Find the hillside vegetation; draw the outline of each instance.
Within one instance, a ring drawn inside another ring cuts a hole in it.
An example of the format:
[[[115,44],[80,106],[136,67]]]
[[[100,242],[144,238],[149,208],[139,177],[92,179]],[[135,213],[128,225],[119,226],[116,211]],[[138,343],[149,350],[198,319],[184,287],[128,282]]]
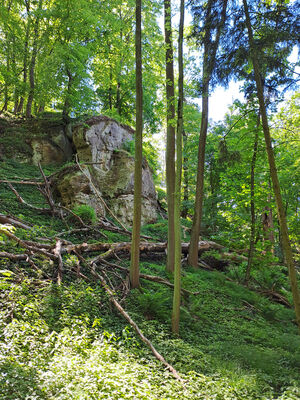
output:
[[[178,381],[155,359],[150,351],[140,340],[131,327],[113,307],[99,282],[93,277],[90,268],[72,254],[63,254],[63,273],[61,286],[56,283],[56,263],[43,256],[33,256],[34,262],[14,261],[1,256],[0,399],[231,399],[300,399],[300,341],[292,309],[260,294],[263,290],[280,294],[287,302],[291,302],[285,269],[277,265],[255,270],[256,283],[250,289],[242,285],[245,266],[240,262],[230,263],[224,271],[182,268],[182,287],[196,294],[182,296],[180,337],[172,336],[170,329],[172,290],[163,284],[143,280],[141,289],[128,292],[127,274],[102,263],[98,270],[115,290],[115,296],[153,345],[178,372],[184,381]],[[114,242],[129,241],[124,234],[101,230],[80,231],[77,220],[69,215],[64,220],[41,214],[20,203],[6,184],[0,183],[1,214],[16,216],[30,225],[30,229],[6,228],[1,224],[0,251],[12,254],[25,254],[22,246],[3,234],[3,229],[10,229],[19,239],[41,242],[48,238],[53,245],[59,236],[73,243]],[[39,168],[4,160],[1,164],[1,179],[39,179]],[[141,260],[141,273],[159,276],[172,280],[165,271],[165,258],[160,255],[154,259],[146,256]],[[31,205],[45,207],[45,200],[37,190],[28,185],[15,185],[20,195]],[[143,234],[152,236],[154,241],[164,241],[166,237],[166,221],[160,219],[157,223],[143,227]],[[216,250],[202,254],[203,259],[218,260],[221,256]],[[119,266],[128,267],[128,258],[118,260]],[[44,168],[44,172],[49,175],[54,169]]]

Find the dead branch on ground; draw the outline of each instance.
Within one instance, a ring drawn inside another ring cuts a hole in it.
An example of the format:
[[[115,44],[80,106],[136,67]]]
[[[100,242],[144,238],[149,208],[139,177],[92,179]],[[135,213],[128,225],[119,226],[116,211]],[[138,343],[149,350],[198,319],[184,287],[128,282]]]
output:
[[[140,278],[154,282],[163,284],[169,287],[174,288],[174,284],[173,284],[167,280],[159,276],[151,275],[140,273]],[[129,274],[129,269],[125,267],[123,267],[117,264],[107,262],[106,260],[101,260],[101,263],[110,267],[118,269]],[[197,295],[200,293],[198,292],[192,292],[186,289],[182,288],[181,287],[181,291],[183,295]]]
[[[168,363],[165,359],[155,348],[151,342],[141,331],[138,326],[119,303],[116,299],[113,293],[102,276],[94,272],[96,278],[100,281],[101,285],[105,291],[108,295],[110,300],[116,308],[121,314],[129,323],[144,343],[149,347],[151,351],[154,355],[173,375],[178,381],[184,382],[183,380],[173,366]]]
[[[20,219],[16,217],[9,215],[0,214],[0,223],[2,224],[6,224],[14,226],[14,227],[23,229],[28,230],[32,228],[32,225],[27,222],[26,223]]]

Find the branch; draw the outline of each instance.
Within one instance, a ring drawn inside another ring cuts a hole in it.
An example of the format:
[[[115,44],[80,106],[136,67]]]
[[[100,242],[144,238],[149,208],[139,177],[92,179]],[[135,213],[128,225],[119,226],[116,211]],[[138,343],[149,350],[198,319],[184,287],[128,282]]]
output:
[[[17,198],[18,200],[21,204],[25,204],[28,207],[36,211],[44,213],[52,213],[52,210],[50,209],[42,208],[34,206],[28,203],[24,200],[13,186],[9,183],[8,184],[9,188],[10,188]]]
[[[173,366],[169,364],[161,354],[157,351],[148,338],[146,338],[137,325],[126,312],[123,308],[115,298],[111,290],[103,277],[95,272],[93,272],[94,276],[100,280],[101,285],[109,297],[114,306],[129,323],[144,343],[149,347],[151,351],[154,355],[173,375],[179,381],[183,382],[183,380]]]
[[[8,183],[27,185],[39,186],[43,183],[40,182],[34,181],[29,181],[23,180],[19,181],[15,180],[8,180],[2,179],[1,178],[0,183]]]
[[[27,225],[21,220],[13,216],[8,215],[0,214],[0,223],[4,224],[8,224],[16,227],[17,228],[25,229],[26,230],[30,230],[32,226]]]
[[[44,194],[47,201],[49,205],[53,215],[55,214],[55,206],[50,187],[50,185],[45,175],[41,165],[39,161],[38,163],[38,166],[44,181],[45,185],[45,190],[43,190],[43,194]]]
[[[159,276],[157,276],[145,274],[140,273],[140,278],[158,283],[160,283],[172,288],[174,288],[174,284],[173,284],[167,280]],[[101,264],[102,263],[113,268],[116,268],[129,274],[129,270],[125,267],[123,267],[117,264],[110,263],[105,260],[101,260]],[[181,291],[184,296],[184,294],[191,295],[197,295],[201,292],[192,292],[186,289],[181,288]]]
[[[35,252],[43,255],[53,260],[57,260],[57,256],[53,255],[55,254],[50,253],[42,248],[37,247],[36,244],[34,246],[32,245],[27,244],[26,242],[20,239],[16,236],[10,232],[4,229],[1,229],[0,227],[0,233],[5,235],[10,239],[18,243],[21,247],[26,249],[32,252]]]

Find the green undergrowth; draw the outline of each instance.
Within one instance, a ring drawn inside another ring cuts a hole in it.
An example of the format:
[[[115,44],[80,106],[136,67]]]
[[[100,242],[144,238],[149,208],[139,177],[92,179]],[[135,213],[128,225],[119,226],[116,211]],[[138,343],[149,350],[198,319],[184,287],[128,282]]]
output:
[[[60,287],[47,281],[31,277],[22,278],[8,271],[2,272],[1,287],[0,328],[0,399],[223,399],[299,399],[300,339],[292,322],[293,312],[280,305],[272,305],[266,299],[231,282],[226,282],[220,273],[186,270],[183,283],[186,288],[199,291],[200,295],[190,296],[183,301],[180,337],[173,337],[170,332],[170,322],[171,292],[169,288],[143,280],[142,291],[133,291],[123,305],[157,349],[179,372],[186,381],[182,384],[174,379],[152,355],[122,318],[112,309],[106,295],[97,283],[87,283],[76,280],[66,283]],[[142,268],[144,272],[156,271],[163,273],[163,265],[145,263]],[[273,316],[267,313],[271,306]]]
[[[241,285],[246,266],[242,263],[228,266],[225,272],[194,270],[184,267],[182,273],[182,286],[195,294],[182,295],[180,337],[174,337],[171,333],[172,290],[167,286],[141,279],[141,289],[132,291],[125,297],[120,280],[117,275],[106,271],[107,276],[115,288],[115,294],[119,299],[123,298],[122,305],[159,352],[177,369],[185,382],[178,382],[154,357],[123,318],[115,310],[98,282],[78,280],[71,269],[75,270],[78,260],[74,254],[64,254],[63,284],[59,286],[52,282],[55,265],[42,257],[35,261],[37,270],[24,261],[16,262],[0,257],[0,400],[21,400],[44,399],[55,400],[124,399],[291,400],[300,399],[300,340],[295,323],[293,310],[277,303]],[[39,241],[44,236],[53,239],[59,233],[77,228],[76,221],[65,221],[35,212],[18,203],[14,195],[5,184],[0,184],[0,212],[14,215],[34,225],[30,230],[15,229],[14,234],[23,239]],[[268,287],[281,291],[291,301],[285,268],[276,265],[254,269],[253,277]],[[37,167],[21,165],[8,161],[1,164],[2,179],[41,178]],[[102,241],[112,242],[129,241],[128,236],[106,231],[104,238],[91,231],[81,233],[65,234],[64,238],[75,243]],[[165,259],[141,261],[141,272],[173,280],[165,270]],[[156,224],[143,226],[143,234],[151,236],[157,241],[166,241],[167,223],[159,219]],[[15,185],[24,199],[35,206],[46,207],[45,201],[37,190],[31,187]],[[0,235],[0,251],[9,251],[16,254],[25,252],[20,246]],[[82,265],[81,272],[90,278],[89,269]],[[216,259],[221,258],[217,252],[204,253]],[[122,260],[122,266],[129,267],[129,260]],[[47,176],[55,170],[44,168]]]

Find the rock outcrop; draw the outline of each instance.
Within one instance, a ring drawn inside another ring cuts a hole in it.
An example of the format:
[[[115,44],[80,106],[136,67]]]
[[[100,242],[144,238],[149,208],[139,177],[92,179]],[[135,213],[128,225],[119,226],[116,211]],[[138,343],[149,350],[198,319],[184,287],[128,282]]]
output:
[[[93,207],[99,215],[108,215],[107,211],[96,192],[94,187],[114,214],[124,223],[128,225],[132,225],[133,213],[134,165],[134,157],[127,151],[128,145],[134,138],[134,132],[132,128],[118,123],[114,120],[104,116],[90,118],[84,123],[73,127],[73,141],[80,163],[88,163],[82,166],[84,173],[76,166],[67,167],[59,173],[55,179],[55,193],[62,203],[71,208],[76,204],[87,204]],[[143,164],[142,211],[142,224],[156,220],[158,207],[155,189],[151,171],[145,159]],[[93,184],[88,181],[91,180]]]
[[[67,136],[62,121],[57,117],[46,118],[46,115],[44,119],[26,119],[0,118],[0,154],[4,157],[15,160],[19,162],[38,164],[39,162],[43,165],[61,165],[67,161],[71,160],[73,152],[72,143]]]

